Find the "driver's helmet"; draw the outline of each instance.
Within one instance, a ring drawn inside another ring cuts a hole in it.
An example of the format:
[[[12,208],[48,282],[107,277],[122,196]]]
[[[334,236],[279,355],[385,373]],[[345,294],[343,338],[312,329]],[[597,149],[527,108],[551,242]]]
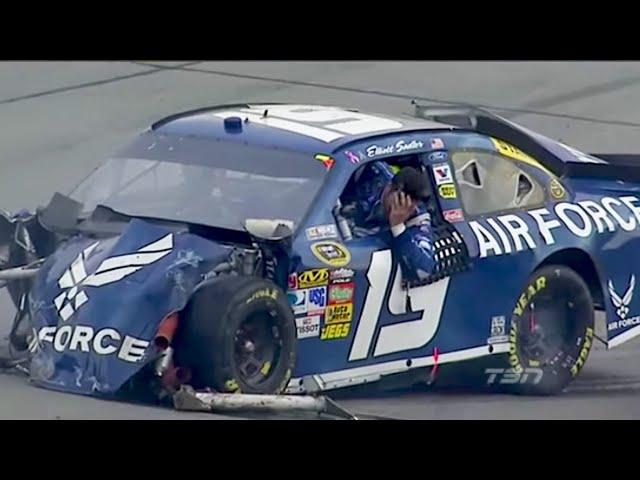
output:
[[[428,188],[430,194],[430,184],[427,174],[410,167],[403,167],[397,164],[390,164],[384,161],[375,161],[369,166],[358,180],[358,187],[359,209],[361,216],[366,224],[386,224],[386,217],[382,209],[381,200],[383,190],[388,184],[405,185],[405,191],[408,187],[409,195],[414,189],[416,198],[425,200],[428,198],[420,195],[427,193],[423,188]],[[416,213],[406,224],[410,225],[417,225],[429,220],[428,211],[424,202],[420,201],[417,206]]]

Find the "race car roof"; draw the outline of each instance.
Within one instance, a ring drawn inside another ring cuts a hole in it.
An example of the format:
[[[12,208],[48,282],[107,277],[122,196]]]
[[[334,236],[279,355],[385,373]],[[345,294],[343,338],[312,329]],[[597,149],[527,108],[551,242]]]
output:
[[[388,134],[422,130],[452,130],[458,127],[410,116],[365,113],[354,109],[330,106],[291,104],[261,103],[259,104],[238,104],[208,107],[176,114],[165,118],[153,124],[151,129],[159,134],[242,142],[247,145],[277,148],[313,153],[331,153],[354,141]]]

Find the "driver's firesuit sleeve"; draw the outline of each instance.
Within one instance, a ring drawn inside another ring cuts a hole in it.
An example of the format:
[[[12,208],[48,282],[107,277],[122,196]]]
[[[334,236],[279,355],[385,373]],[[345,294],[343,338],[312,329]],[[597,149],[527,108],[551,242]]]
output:
[[[432,231],[430,217],[425,205],[420,202],[416,210],[416,214],[403,225],[391,230],[392,237],[391,246],[394,258],[400,263],[404,280],[411,282],[418,282],[424,280],[432,273],[435,266]],[[381,196],[385,186],[390,183],[397,171],[383,161],[372,162],[365,182],[359,183],[366,186],[366,191],[361,191],[359,208],[361,217],[365,224],[375,225],[388,224],[381,205]]]
[[[403,279],[412,282],[418,282],[426,280],[433,271],[436,264],[434,254],[432,228],[427,214],[418,224],[409,226],[401,225],[396,228],[392,229],[392,237],[391,246],[394,257],[397,259],[401,267]],[[411,224],[411,220],[407,223]]]

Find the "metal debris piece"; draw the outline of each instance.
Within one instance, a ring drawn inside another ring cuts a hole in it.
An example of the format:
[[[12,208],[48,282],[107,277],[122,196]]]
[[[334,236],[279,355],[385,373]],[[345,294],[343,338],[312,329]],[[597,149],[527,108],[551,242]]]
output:
[[[272,412],[313,412],[347,419],[358,420],[356,416],[341,407],[329,398],[322,396],[320,397],[289,395],[226,394],[220,393],[197,392],[190,386],[184,385],[173,396],[174,407],[178,410],[194,411],[233,412],[253,411]]]
[[[18,267],[0,270],[0,281],[15,280],[19,280],[32,278],[36,276],[38,272],[39,268],[37,267],[22,266]]]

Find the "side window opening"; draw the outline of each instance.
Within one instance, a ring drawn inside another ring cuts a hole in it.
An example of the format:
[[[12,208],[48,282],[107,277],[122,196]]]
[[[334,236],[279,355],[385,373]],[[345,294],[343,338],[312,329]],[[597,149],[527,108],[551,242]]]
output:
[[[459,183],[467,186],[471,188],[482,188],[482,181],[481,179],[477,161],[474,159],[472,159],[459,170],[456,170],[456,175],[459,179]]]
[[[544,191],[537,181],[519,167],[517,163],[496,153],[488,152],[458,151],[451,156],[463,206],[466,213],[471,216],[479,215],[506,210],[541,205],[544,201]]]
[[[357,169],[350,178],[340,197],[341,215],[348,223],[353,237],[358,238],[374,235],[388,228],[384,214],[375,203],[379,193],[387,181],[381,178],[373,171],[375,162],[368,162]],[[416,168],[423,168],[418,155],[406,155],[406,156],[386,158],[381,161],[391,166],[393,171],[399,171],[402,167],[409,166]]]
[[[527,198],[532,194],[534,189],[534,185],[527,175],[520,173],[518,179],[515,196],[515,204],[519,206],[526,202]]]

